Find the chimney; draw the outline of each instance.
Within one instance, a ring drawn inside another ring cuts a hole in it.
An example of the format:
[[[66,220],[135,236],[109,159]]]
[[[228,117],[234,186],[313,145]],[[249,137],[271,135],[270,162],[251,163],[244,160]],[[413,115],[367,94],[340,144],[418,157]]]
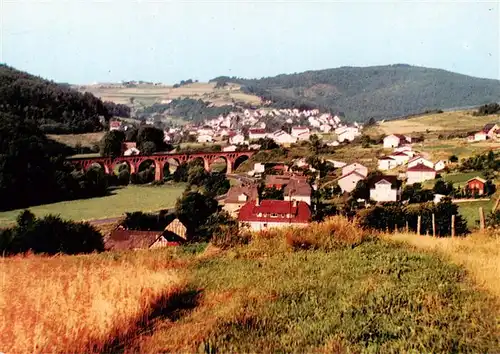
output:
[[[293,205],[292,203],[293,207],[297,207],[298,203],[297,200],[293,200]]]
[[[255,205],[258,206],[260,206],[260,203],[259,196],[257,196],[255,201]]]

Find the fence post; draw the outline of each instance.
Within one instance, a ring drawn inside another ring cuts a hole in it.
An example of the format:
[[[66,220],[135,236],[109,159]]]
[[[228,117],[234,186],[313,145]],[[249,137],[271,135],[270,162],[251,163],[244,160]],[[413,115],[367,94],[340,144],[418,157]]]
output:
[[[485,219],[483,207],[479,207],[480,226],[480,230],[482,233],[485,229]]]
[[[455,215],[452,215],[451,218],[451,237],[455,237]]]
[[[420,235],[421,233],[421,215],[418,215],[417,222],[417,234]]]
[[[406,223],[406,233],[409,233],[409,224],[407,220]]]
[[[432,227],[433,237],[436,237],[436,228],[435,219],[435,215],[433,212],[432,217]]]

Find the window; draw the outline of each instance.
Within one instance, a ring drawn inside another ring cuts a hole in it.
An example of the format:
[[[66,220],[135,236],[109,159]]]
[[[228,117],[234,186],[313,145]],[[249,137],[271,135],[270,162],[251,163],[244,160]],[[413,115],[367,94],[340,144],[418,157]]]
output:
[[[275,217],[274,218],[278,216],[276,213],[273,213],[272,212],[271,217]]]

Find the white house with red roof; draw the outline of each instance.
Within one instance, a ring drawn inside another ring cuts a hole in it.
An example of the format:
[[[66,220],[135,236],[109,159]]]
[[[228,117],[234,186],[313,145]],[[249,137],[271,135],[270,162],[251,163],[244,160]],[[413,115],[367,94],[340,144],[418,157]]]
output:
[[[358,170],[353,170],[338,179],[337,182],[343,193],[344,192],[350,193],[355,189],[358,182],[365,179],[366,176],[358,172]]]
[[[378,159],[378,169],[383,171],[392,169],[398,166],[398,164],[396,160],[390,156],[383,156]]]
[[[291,135],[295,137],[300,137],[298,136],[304,133],[310,133],[310,129],[308,127],[304,126],[293,126],[291,130]]]
[[[279,145],[286,145],[288,146],[292,144],[297,142],[297,137],[291,135],[282,130],[280,130],[275,132],[269,137],[271,138]]]
[[[388,156],[394,159],[396,161],[397,165],[402,165],[406,163],[410,160],[410,156],[404,152],[395,152]]]
[[[110,120],[109,123],[109,129],[110,131],[117,130],[121,130],[122,128],[122,122],[118,120]]]
[[[260,201],[258,198],[256,200],[252,200],[244,204],[239,211],[238,216],[238,220],[241,227],[247,227],[253,231],[259,231],[274,228],[280,228],[292,226],[297,227],[304,227],[308,225],[311,219],[311,212],[308,204],[302,201],[267,200]]]
[[[249,139],[252,140],[256,140],[267,137],[267,133],[266,133],[265,129],[259,128],[251,128],[253,129],[249,129]]]
[[[411,137],[400,134],[393,134],[386,136],[383,140],[383,144],[384,148],[395,148],[400,146],[404,144],[410,144],[411,142]]]
[[[436,178],[436,172],[433,167],[430,167],[424,164],[420,163],[408,168],[406,174],[407,180],[406,182],[408,185],[416,183],[422,183],[428,180],[432,180]]]
[[[434,168],[434,163],[431,161],[427,159],[422,156],[416,156],[414,157],[408,161],[408,168],[409,168],[413,167],[419,164],[422,164],[430,168]]]
[[[350,172],[355,171],[359,174],[365,177],[368,175],[368,168],[358,163],[353,163],[348,165],[347,165],[342,168],[342,174],[343,176],[350,173]]]

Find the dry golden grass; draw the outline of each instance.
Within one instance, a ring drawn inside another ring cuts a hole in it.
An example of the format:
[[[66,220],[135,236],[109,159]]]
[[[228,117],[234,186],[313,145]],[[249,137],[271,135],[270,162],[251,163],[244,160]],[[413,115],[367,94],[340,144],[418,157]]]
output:
[[[415,247],[433,251],[437,251],[448,257],[453,262],[463,266],[468,270],[472,278],[479,288],[488,291],[500,300],[500,238],[477,233],[465,238],[437,238],[422,236],[418,236],[414,234],[400,234],[399,233],[384,236],[392,240],[402,241]]]
[[[88,147],[92,148],[96,144],[98,144],[104,135],[104,132],[95,132],[97,133],[73,134],[51,134],[47,135],[49,138],[61,143],[74,147],[79,144],[83,147]]]
[[[179,269],[179,264],[169,260],[167,250],[152,252],[135,252],[131,253],[82,256],[59,256],[51,258],[36,256],[0,258],[0,342],[0,350],[11,353],[60,352],[93,352],[100,351],[115,340],[119,341],[131,334],[147,321],[151,312],[155,307],[168,301],[169,297],[183,289],[185,285],[184,276]]]

